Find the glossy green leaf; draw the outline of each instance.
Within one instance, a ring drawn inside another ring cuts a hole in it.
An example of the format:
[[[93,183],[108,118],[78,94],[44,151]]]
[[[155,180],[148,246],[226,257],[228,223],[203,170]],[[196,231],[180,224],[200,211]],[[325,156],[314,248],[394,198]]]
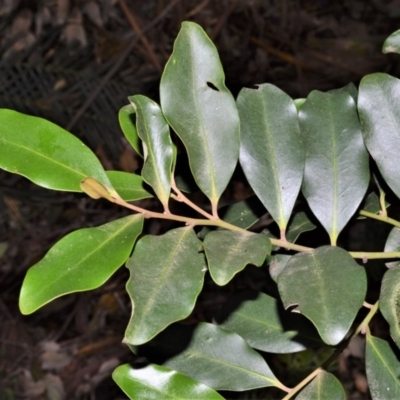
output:
[[[166,361],[164,365],[182,373],[216,390],[223,390],[242,391],[255,388],[272,386],[281,387],[281,383],[276,378],[263,358],[247,344],[245,340],[235,333],[228,331],[209,323],[200,323],[195,326],[175,324],[164,331],[153,340],[145,350],[145,354],[149,359],[162,356]]]
[[[400,228],[397,227],[393,227],[388,236],[386,241],[384,250],[385,252],[389,252],[400,251]],[[394,261],[386,263],[386,266],[389,268],[400,266],[400,261]]]
[[[398,30],[394,32],[388,37],[387,37],[383,44],[382,48],[382,52],[385,54],[390,53],[396,53],[400,54],[400,30]]]
[[[106,171],[107,176],[115,190],[123,200],[128,201],[134,201],[154,197],[151,193],[145,189],[143,180],[141,176],[136,174],[120,171]]]
[[[157,103],[142,95],[137,95],[129,98],[136,111],[136,124],[138,135],[142,141],[143,147],[144,163],[141,174],[144,180],[152,187],[161,203],[167,208],[171,187],[171,173],[174,160],[174,152],[168,125]]]
[[[135,109],[132,104],[128,104],[120,109],[118,116],[120,126],[126,138],[138,155],[143,157],[142,150],[142,145],[139,137],[137,131],[134,121],[132,119],[135,115]]]
[[[342,385],[338,379],[332,374],[325,371],[321,370],[315,378],[294,398],[297,400],[325,400],[329,399],[342,400],[346,400],[346,394],[344,389]]]
[[[70,293],[94,289],[100,286],[109,279],[112,274],[127,260],[138,236],[142,232],[143,220],[143,215],[133,215],[119,219],[98,227],[81,229],[66,235],[50,249],[43,259],[29,269],[22,285],[19,302],[20,311],[24,314],[29,314],[58,297]]]
[[[116,368],[112,375],[113,379],[124,392],[131,400],[170,400],[223,400],[222,396],[212,389],[180,373],[163,366],[153,365],[151,364],[141,368],[134,368],[127,363]]]
[[[368,154],[364,146],[361,129],[354,100],[345,86],[345,88],[324,93],[317,91],[312,91],[299,113],[301,129],[305,144],[306,152],[305,174],[302,190],[312,211],[331,237],[331,243],[335,244],[339,234],[358,208],[366,192],[370,179]]]
[[[231,224],[242,228],[247,229],[256,223],[262,216],[266,214],[265,208],[256,196],[252,196],[247,199],[227,206],[222,207],[219,211],[220,218],[227,222]]]
[[[247,179],[253,189],[282,231],[285,230],[295,202],[299,193],[303,177],[304,163],[304,147],[301,139],[296,108],[292,99],[286,94],[275,86],[268,84],[264,84],[255,89],[243,88],[239,94],[237,102],[240,118],[241,135],[240,162]]]
[[[363,129],[364,138],[367,149],[376,163],[382,176],[386,182],[398,197],[400,197],[400,170],[396,161],[400,150],[400,112],[398,106],[400,99],[400,80],[383,73],[375,73],[366,76],[361,80],[359,91],[359,100],[358,105],[359,113]]]
[[[202,28],[193,22],[184,22],[175,42],[173,52],[165,68],[161,79],[160,88],[161,107],[166,119],[182,141],[188,153],[190,166],[197,184],[210,200],[215,208],[220,196],[228,184],[237,163],[239,152],[239,118],[234,98],[224,84],[224,74],[217,50]]]
[[[284,310],[280,301],[263,293],[250,291],[232,296],[223,306],[217,317],[217,321],[222,328],[230,330],[240,335],[253,348],[267,352],[276,353],[289,353],[301,351],[311,347],[319,346],[323,344],[311,323],[304,317],[300,315],[296,315]]]
[[[269,238],[263,234],[222,230],[218,230],[207,234],[203,243],[210,273],[214,282],[221,286],[225,285],[239,272],[248,264],[253,264],[260,267],[271,250],[271,243]]]
[[[305,212],[299,212],[294,214],[289,223],[286,235],[286,239],[291,243],[295,243],[299,236],[303,233],[309,231],[313,230],[317,227],[309,219]]]
[[[392,337],[400,348],[400,266],[397,265],[390,268],[385,274],[382,281],[380,296],[379,307],[382,314],[389,324],[390,326],[390,332]],[[393,228],[397,230],[397,234],[399,238],[400,228]],[[396,247],[400,247],[398,243]]]
[[[370,335],[367,335],[366,350],[366,372],[371,396],[373,400],[395,400],[400,398],[400,363],[398,358],[388,342]]]
[[[348,252],[338,247],[324,246],[310,252],[296,254],[288,262],[278,277],[278,287],[281,298],[286,309],[294,306],[294,311],[302,313],[313,322],[324,342],[330,345],[336,345],[345,337],[363,303],[366,294],[367,284],[365,270],[355,262]]]
[[[207,269],[205,263],[204,256],[201,252],[201,243],[191,227],[173,229],[161,236],[154,236],[148,235],[139,240],[131,257],[126,264],[130,272],[130,278],[127,283],[127,290],[133,305],[133,312],[125,333],[124,341],[131,344],[137,345],[147,342],[173,322],[186,318],[192,311],[203,285],[204,275]]]
[[[269,269],[270,275],[273,280],[273,281],[277,283],[277,280],[279,275],[283,270],[292,256],[291,255],[283,254],[275,254],[269,258]]]
[[[94,178],[109,190],[110,194],[114,193],[112,187],[100,162],[92,151],[76,137],[58,126],[41,118],[25,115],[15,111],[0,108],[0,168],[10,172],[22,175],[38,185],[49,189],[81,192],[80,183],[86,177]]]

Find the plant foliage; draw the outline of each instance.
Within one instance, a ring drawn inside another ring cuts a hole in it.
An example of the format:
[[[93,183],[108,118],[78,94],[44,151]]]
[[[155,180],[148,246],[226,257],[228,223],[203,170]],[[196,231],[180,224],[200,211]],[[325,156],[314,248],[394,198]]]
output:
[[[148,366],[121,365],[113,372],[113,379],[131,399],[222,399],[221,390],[240,391],[271,387],[281,390],[284,399],[345,398],[344,385],[328,370],[330,364],[356,335],[366,334],[366,374],[373,399],[400,399],[400,363],[398,358],[400,305],[400,222],[387,215],[386,190],[394,199],[400,196],[400,80],[386,74],[376,72],[363,78],[358,89],[353,85],[326,92],[312,91],[307,98],[294,100],[271,83],[241,90],[236,101],[224,83],[224,73],[216,48],[201,27],[194,23],[184,22],[160,83],[161,106],[142,95],[134,95],[119,113],[120,126],[128,141],[144,159],[140,174],[104,170],[96,156],[79,139],[48,121],[4,109],[0,110],[0,168],[19,174],[48,189],[84,192],[94,199],[102,198],[133,211],[130,215],[100,226],[77,230],[65,236],[50,249],[43,259],[29,269],[22,285],[19,303],[22,314],[30,314],[61,295],[98,288],[119,268],[125,265],[131,274],[126,287],[131,302],[132,314],[123,339],[135,353],[147,357]],[[224,286],[250,264],[270,273],[270,284],[260,290],[234,293],[222,306],[213,321],[187,325],[178,323],[191,314],[202,291],[207,270],[215,285]],[[277,378],[265,355],[295,353],[316,347],[328,349],[330,357],[292,389]],[[382,252],[352,252],[337,246],[342,230],[359,217],[367,217],[394,225]],[[178,152],[186,151],[194,180],[209,202],[209,207],[202,207],[178,189],[175,172],[179,167]],[[239,164],[255,196],[220,208],[220,199]],[[392,259],[386,265],[379,297],[369,294],[366,265],[370,259]],[[142,224],[148,217],[180,223],[161,235],[146,234]],[[391,342],[372,335],[370,323],[379,310],[390,326]],[[312,248],[298,243],[304,233],[318,227],[327,232],[323,246]],[[134,201],[155,196],[160,201],[163,213],[141,208]],[[184,203],[199,215],[173,213],[169,207],[172,201]],[[385,41],[384,52],[399,52],[399,35],[398,31]],[[278,237],[263,227],[269,218],[269,227]]]

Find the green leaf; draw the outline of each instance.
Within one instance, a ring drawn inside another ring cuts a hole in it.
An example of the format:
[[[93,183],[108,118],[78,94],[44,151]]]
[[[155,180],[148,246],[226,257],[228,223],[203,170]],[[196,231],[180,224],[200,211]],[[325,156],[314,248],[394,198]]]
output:
[[[139,137],[137,131],[135,124],[131,117],[135,115],[135,110],[134,105],[130,104],[120,108],[118,116],[120,126],[126,138],[138,155],[143,156],[142,149],[142,145]]]
[[[367,337],[366,350],[366,368],[367,378],[372,399],[375,400],[379,400],[383,399],[387,400],[391,399],[395,400],[400,398],[400,363],[396,355],[388,342],[372,336],[368,333]]]
[[[81,229],[66,235],[50,249],[43,259],[29,269],[22,285],[19,302],[19,306],[22,314],[29,314],[53,300],[66,294],[94,289],[100,286],[109,279],[112,274],[126,261],[138,236],[142,232],[143,220],[143,215],[133,215],[119,219],[98,227]]]
[[[173,52],[166,66],[161,79],[160,90],[161,107],[166,119],[182,141],[188,153],[190,166],[197,184],[210,200],[215,209],[220,197],[231,177],[237,163],[239,152],[239,118],[234,98],[225,85],[223,69],[216,49],[214,45],[200,26],[192,22],[184,22],[175,42]]]
[[[329,399],[342,400],[346,400],[346,394],[344,389],[342,385],[338,379],[332,374],[325,371],[321,370],[315,378],[294,398],[297,400],[324,400]]]
[[[219,210],[219,214],[221,218],[226,222],[244,229],[247,229],[256,223],[262,216],[266,214],[266,210],[262,204],[256,196],[252,196],[244,200],[224,207]]]
[[[253,348],[267,352],[276,353],[289,353],[301,351],[310,347],[321,346],[322,343],[315,329],[307,319],[300,315],[294,315],[284,310],[280,301],[260,292],[248,291],[233,296],[224,304],[217,317],[217,321],[222,328],[230,330],[240,335]]]
[[[174,152],[168,125],[157,103],[142,95],[137,95],[129,98],[136,111],[136,124],[139,137],[142,141],[143,147],[144,163],[141,174],[144,180],[152,187],[161,203],[167,208],[171,187],[171,173],[174,160]]]
[[[152,198],[154,196],[144,188],[144,182],[141,176],[131,173],[120,171],[106,171],[107,176],[116,192],[118,193],[123,200],[128,201],[135,201],[148,198]]]
[[[273,280],[273,281],[277,283],[277,280],[279,275],[283,270],[286,266],[289,260],[292,256],[291,255],[283,254],[275,254],[269,258],[269,269],[270,275]]]
[[[392,337],[400,348],[400,265],[392,266],[384,275],[380,295],[379,307],[382,314],[389,324],[390,326],[390,332]],[[394,228],[399,232],[400,232],[400,228]]]
[[[252,349],[245,340],[235,333],[228,331],[209,323],[200,323],[195,326],[181,325],[177,324],[170,327],[155,338],[144,351],[149,360],[152,356],[168,358],[164,365],[180,372],[216,390],[223,390],[242,391],[257,388],[274,386],[278,387],[282,386],[259,353]]]
[[[58,126],[41,118],[25,115],[15,111],[0,108],[0,168],[24,176],[39,186],[51,189],[77,192],[81,192],[80,183],[85,177],[92,177],[102,184],[111,194],[115,193],[100,162],[90,149],[76,137]]]
[[[363,129],[364,138],[367,149],[376,163],[383,178],[396,195],[400,198],[400,170],[397,163],[392,160],[397,160],[400,149],[400,113],[398,107],[400,99],[400,80],[383,73],[375,73],[366,76],[361,80],[359,91],[359,99],[358,103],[359,113]]]
[[[200,253],[201,243],[191,227],[173,229],[161,236],[145,236],[136,244],[134,252],[127,264],[131,276],[127,283],[127,290],[133,305],[133,313],[126,330],[124,341],[131,344],[138,345],[147,342],[173,322],[186,318],[193,310],[196,300],[203,286],[204,275],[207,269],[205,265],[204,255]]]
[[[386,241],[384,251],[387,252],[391,252],[400,251],[400,228],[396,227],[394,227],[390,232]],[[389,262],[385,265],[389,268],[400,266],[400,261],[392,261],[394,262]]]
[[[167,400],[171,399],[176,400],[223,400],[222,396],[212,389],[180,373],[165,367],[151,364],[141,368],[134,368],[127,363],[116,368],[112,375],[113,379],[129,398],[133,400],[139,399],[144,400],[157,400],[162,399]]]
[[[305,212],[299,212],[294,214],[292,218],[289,223],[286,235],[286,239],[291,243],[295,243],[299,236],[303,233],[309,231],[314,230],[316,227],[309,219]]]
[[[385,54],[390,53],[396,53],[400,54],[400,30],[398,30],[394,32],[388,37],[387,37],[383,44],[382,48],[382,52]]]
[[[349,92],[347,86],[345,88],[324,93],[317,91],[311,92],[299,113],[301,130],[305,142],[306,154],[305,174],[302,190],[312,211],[329,234],[332,244],[336,244],[337,237],[359,206],[366,192],[370,178],[368,154],[364,145],[355,102]]]
[[[247,179],[253,189],[282,231],[285,231],[287,223],[300,190],[304,167],[304,147],[301,139],[296,108],[292,99],[286,94],[275,86],[268,84],[264,84],[255,89],[243,88],[238,96],[237,103],[240,117],[241,135],[240,162]]]
[[[299,112],[299,111],[302,106],[306,101],[306,98],[298,98],[293,100],[296,107],[297,112]]]
[[[278,287],[281,298],[286,309],[295,306],[293,311],[302,313],[314,323],[323,341],[329,345],[336,345],[344,338],[352,324],[357,313],[362,306],[366,294],[367,284],[365,270],[356,263],[349,253],[338,247],[324,246],[306,253],[298,253],[290,259],[278,277]]]
[[[270,240],[266,235],[255,233],[220,230],[211,232],[207,234],[203,243],[210,273],[213,280],[220,286],[226,285],[230,280],[248,264],[253,264],[260,267],[271,250],[271,244]]]

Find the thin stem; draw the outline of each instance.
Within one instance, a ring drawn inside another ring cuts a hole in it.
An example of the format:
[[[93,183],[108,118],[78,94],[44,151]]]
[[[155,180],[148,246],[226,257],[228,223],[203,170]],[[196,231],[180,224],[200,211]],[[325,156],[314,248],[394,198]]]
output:
[[[385,195],[386,195],[384,191],[380,190],[380,197],[379,195],[380,202],[381,212],[380,210],[380,215],[386,217],[387,219],[387,212],[385,200]]]
[[[283,400],[287,400],[291,398],[296,394],[304,387],[322,371],[327,369],[327,368],[343,351],[347,347],[351,340],[355,337],[360,333],[364,334],[369,331],[369,324],[374,315],[376,314],[379,308],[379,301],[377,301],[370,310],[367,315],[359,325],[351,336],[347,339],[343,341],[340,345],[323,364],[311,373],[289,392],[289,394],[284,397]]]
[[[282,400],[287,400],[291,398],[296,394],[305,386],[319,374],[322,370],[322,369],[323,368],[319,367],[310,374],[302,381],[289,392]]]
[[[388,217],[386,213],[384,214],[376,214],[363,210],[362,210],[358,213],[361,215],[369,218],[374,219],[391,224],[392,225],[398,227],[400,227],[400,222],[392,218]]]
[[[213,219],[213,216],[202,209],[185,196],[177,186],[175,180],[174,176],[172,174],[171,188],[175,191],[176,195],[172,194],[171,197],[177,201],[182,202],[186,204],[199,213],[208,219]]]
[[[349,252],[349,253],[353,258],[362,259],[365,264],[369,259],[385,259],[400,258],[400,252],[398,251],[396,252]]]

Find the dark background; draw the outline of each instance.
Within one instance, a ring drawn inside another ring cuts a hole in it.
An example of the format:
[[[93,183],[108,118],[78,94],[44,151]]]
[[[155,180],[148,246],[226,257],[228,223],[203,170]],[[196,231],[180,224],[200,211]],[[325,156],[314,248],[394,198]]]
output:
[[[382,55],[381,47],[385,38],[400,27],[400,2],[396,0],[318,0],[198,0],[149,0],[145,1],[79,0],[0,1],[0,106],[47,118],[76,134],[94,150],[107,169],[135,171],[140,167],[140,161],[123,138],[118,126],[117,110],[127,103],[127,96],[142,93],[158,101],[158,83],[182,20],[190,20],[201,24],[218,48],[225,69],[227,85],[236,96],[242,87],[266,82],[273,83],[295,98],[304,97],[312,90],[327,90],[343,86],[350,82],[357,84],[363,75],[378,71],[400,76],[398,55]],[[23,178],[0,171],[0,399],[120,399],[124,398],[108,377],[117,364],[131,360],[133,355],[120,343],[130,312],[123,285],[128,275],[123,267],[99,290],[61,298],[30,317],[21,317],[17,307],[19,290],[26,270],[43,256],[52,244],[68,232],[83,227],[100,225],[124,213],[102,202],[95,202],[80,195],[47,191],[31,184]],[[255,282],[263,281],[251,268],[223,290],[208,282],[190,321],[207,320],[235,287],[259,288]],[[362,340],[340,358],[335,368],[352,399],[369,399],[365,378],[362,371]],[[319,354],[301,357],[292,356],[275,362],[275,371],[296,376],[293,366],[303,369],[318,362]],[[225,199],[232,202],[249,195],[245,183],[238,181],[226,194]],[[270,398],[267,392],[258,391],[253,395],[232,395],[232,398]],[[154,224],[147,228],[155,234],[164,228]],[[147,201],[147,207],[157,206]]]

